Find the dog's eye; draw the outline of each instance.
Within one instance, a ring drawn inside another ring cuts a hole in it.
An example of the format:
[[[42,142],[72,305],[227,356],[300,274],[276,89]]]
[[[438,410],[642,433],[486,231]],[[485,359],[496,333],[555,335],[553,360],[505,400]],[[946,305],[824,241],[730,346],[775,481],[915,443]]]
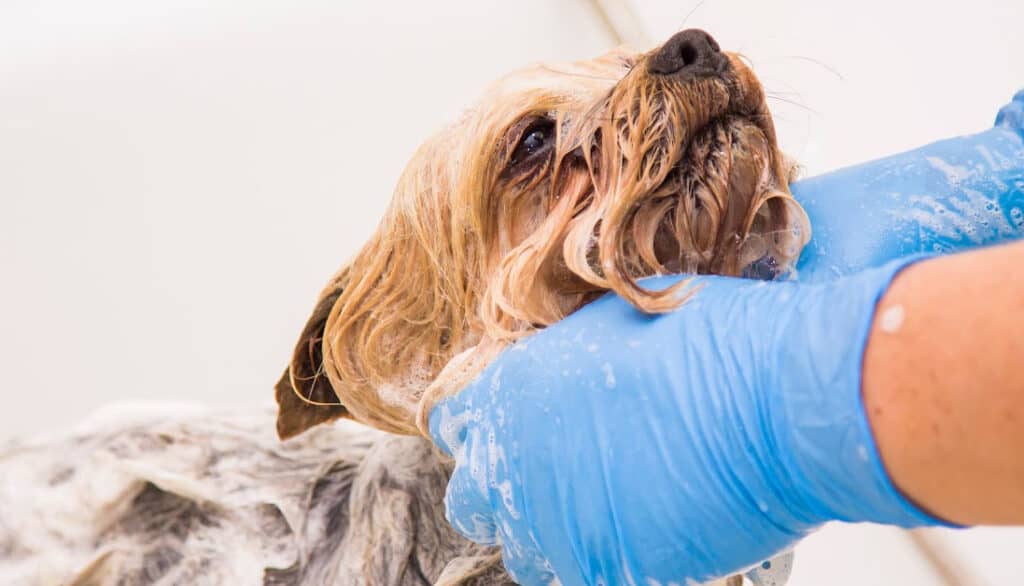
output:
[[[546,150],[552,146],[554,141],[554,121],[543,119],[533,123],[525,130],[510,159],[509,165],[516,165],[535,156],[539,153]]]

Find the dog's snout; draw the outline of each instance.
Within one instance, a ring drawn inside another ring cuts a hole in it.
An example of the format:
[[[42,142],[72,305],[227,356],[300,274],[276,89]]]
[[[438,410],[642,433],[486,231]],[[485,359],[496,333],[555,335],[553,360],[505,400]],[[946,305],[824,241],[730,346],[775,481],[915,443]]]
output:
[[[696,29],[689,29],[680,32],[675,35],[659,49],[650,59],[648,66],[650,72],[660,75],[682,75],[720,72],[724,69],[728,62],[727,58],[723,55],[718,44],[711,35],[702,30]]]

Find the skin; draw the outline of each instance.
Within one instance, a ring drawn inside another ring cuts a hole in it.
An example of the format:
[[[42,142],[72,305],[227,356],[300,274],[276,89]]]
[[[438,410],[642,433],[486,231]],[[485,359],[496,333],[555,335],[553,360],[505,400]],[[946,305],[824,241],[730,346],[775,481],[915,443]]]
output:
[[[1024,241],[915,263],[898,275],[879,303],[864,357],[862,387],[865,408],[887,472],[898,489],[911,500],[937,517],[959,524],[1024,524],[1024,347],[1024,250]]]

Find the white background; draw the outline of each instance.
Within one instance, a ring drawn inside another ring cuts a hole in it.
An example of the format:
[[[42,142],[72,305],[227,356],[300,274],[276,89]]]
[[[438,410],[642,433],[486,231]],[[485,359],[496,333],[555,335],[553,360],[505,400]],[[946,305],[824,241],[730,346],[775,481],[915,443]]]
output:
[[[265,402],[321,285],[372,231],[404,163],[417,144],[493,78],[530,61],[588,58],[614,45],[614,31],[587,0],[463,0],[447,2],[156,0],[5,0],[0,3],[0,347],[0,436],[61,428],[105,402],[129,399],[194,400],[228,406]],[[1024,84],[1024,9],[1018,0],[957,2],[707,0],[703,2],[633,1],[637,26],[651,39],[661,40],[685,25],[706,28],[728,49],[745,52],[771,93],[782,145],[813,173],[989,126],[997,108]],[[904,534],[887,528],[839,527],[826,530],[801,546],[793,584],[800,585],[941,584]],[[1019,584],[1024,578],[1024,532],[980,530],[941,538],[953,565],[979,584]]]

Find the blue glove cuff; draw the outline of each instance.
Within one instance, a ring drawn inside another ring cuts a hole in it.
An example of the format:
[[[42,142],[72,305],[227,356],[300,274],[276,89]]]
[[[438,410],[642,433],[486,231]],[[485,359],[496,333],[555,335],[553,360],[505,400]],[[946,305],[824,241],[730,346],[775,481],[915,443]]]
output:
[[[781,352],[778,366],[770,370],[775,377],[772,394],[773,405],[768,405],[775,442],[783,446],[799,446],[799,449],[781,449],[779,455],[789,475],[778,488],[782,493],[799,495],[812,518],[853,522],[874,522],[908,527],[951,525],[926,513],[910,502],[895,488],[885,470],[866,415],[861,392],[863,358],[878,302],[900,271],[926,257],[918,255],[897,260],[848,278],[799,291],[798,308],[783,327],[778,342],[788,343]]]

